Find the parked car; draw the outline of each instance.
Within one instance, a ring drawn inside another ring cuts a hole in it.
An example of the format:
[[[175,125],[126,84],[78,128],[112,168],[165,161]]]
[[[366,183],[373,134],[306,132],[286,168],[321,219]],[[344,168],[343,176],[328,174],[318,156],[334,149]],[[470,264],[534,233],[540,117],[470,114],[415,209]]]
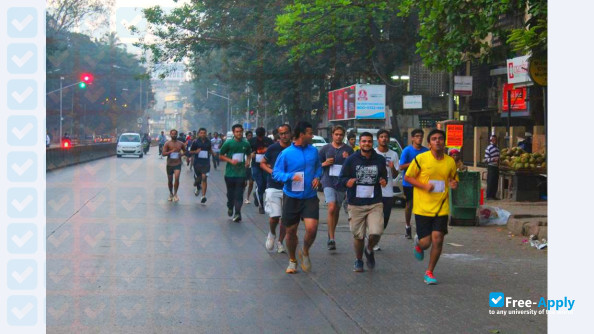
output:
[[[323,137],[315,135],[314,134],[312,141],[312,146],[314,146],[318,151],[324,146],[328,143],[326,141]]]
[[[140,158],[143,158],[143,152],[141,140],[141,137],[139,133],[124,133],[119,137],[116,150],[118,151],[116,152],[118,159],[124,155],[136,155]]]

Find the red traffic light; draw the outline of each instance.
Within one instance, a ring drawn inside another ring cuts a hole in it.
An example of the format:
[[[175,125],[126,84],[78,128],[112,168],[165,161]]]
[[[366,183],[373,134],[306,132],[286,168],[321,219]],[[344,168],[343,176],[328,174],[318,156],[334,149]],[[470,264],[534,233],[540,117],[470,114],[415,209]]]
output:
[[[92,82],[94,78],[92,74],[90,73],[82,73],[80,78],[82,82],[86,83],[84,84],[88,84],[92,83]]]

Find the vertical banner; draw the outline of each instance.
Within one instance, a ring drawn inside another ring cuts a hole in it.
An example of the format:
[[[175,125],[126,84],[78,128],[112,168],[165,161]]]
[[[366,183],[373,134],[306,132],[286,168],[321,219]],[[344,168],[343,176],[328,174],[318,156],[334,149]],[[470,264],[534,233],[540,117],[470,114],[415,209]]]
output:
[[[451,148],[455,148],[460,149],[463,144],[463,136],[464,124],[446,124],[446,147]]]
[[[0,195],[0,333],[45,333],[45,297],[46,293],[45,248],[45,143],[46,139],[45,118],[45,1],[40,0],[0,1],[1,20],[0,39],[2,54],[0,58],[2,73],[0,89],[1,119],[3,138],[0,143],[0,177],[3,190]]]

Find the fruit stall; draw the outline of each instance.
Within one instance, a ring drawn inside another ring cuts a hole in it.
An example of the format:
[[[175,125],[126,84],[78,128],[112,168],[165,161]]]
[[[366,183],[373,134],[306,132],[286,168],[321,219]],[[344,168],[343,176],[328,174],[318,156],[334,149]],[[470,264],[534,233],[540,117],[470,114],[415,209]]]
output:
[[[499,184],[499,197],[503,199],[509,199],[517,201],[537,201],[546,198],[546,166],[546,153],[528,153],[518,147],[501,149],[499,167],[500,171]]]

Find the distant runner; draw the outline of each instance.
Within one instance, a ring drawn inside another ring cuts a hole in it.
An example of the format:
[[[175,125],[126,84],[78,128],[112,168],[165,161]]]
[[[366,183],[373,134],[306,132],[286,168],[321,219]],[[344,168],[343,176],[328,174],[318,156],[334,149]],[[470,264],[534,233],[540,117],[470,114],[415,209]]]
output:
[[[221,148],[220,154],[220,158],[227,163],[225,173],[225,180],[227,191],[227,199],[228,217],[233,216],[232,221],[239,223],[242,219],[241,214],[241,210],[243,199],[243,194],[246,184],[246,174],[250,161],[249,157],[251,150],[249,143],[243,137],[243,127],[239,123],[232,126],[233,138],[226,141]]]
[[[219,136],[217,132],[214,132],[214,136],[211,140],[212,150],[213,154],[212,156],[213,166],[216,171],[220,163],[219,155],[220,149],[222,145],[222,140]]]
[[[193,157],[194,172],[196,181],[195,186],[196,186],[195,195],[198,196],[200,187],[202,190],[202,195],[199,200],[202,204],[206,203],[207,177],[210,170],[210,155],[212,154],[211,145],[211,141],[206,136],[206,128],[199,128],[198,137],[194,140],[190,149],[190,153]]]
[[[178,131],[174,129],[170,131],[171,140],[165,143],[162,154],[167,157],[166,168],[168,179],[168,187],[170,192],[169,201],[179,201],[177,194],[178,189],[182,162],[181,157],[186,148],[185,144],[182,142],[177,140]],[[175,176],[175,182],[173,185],[173,179]]]

